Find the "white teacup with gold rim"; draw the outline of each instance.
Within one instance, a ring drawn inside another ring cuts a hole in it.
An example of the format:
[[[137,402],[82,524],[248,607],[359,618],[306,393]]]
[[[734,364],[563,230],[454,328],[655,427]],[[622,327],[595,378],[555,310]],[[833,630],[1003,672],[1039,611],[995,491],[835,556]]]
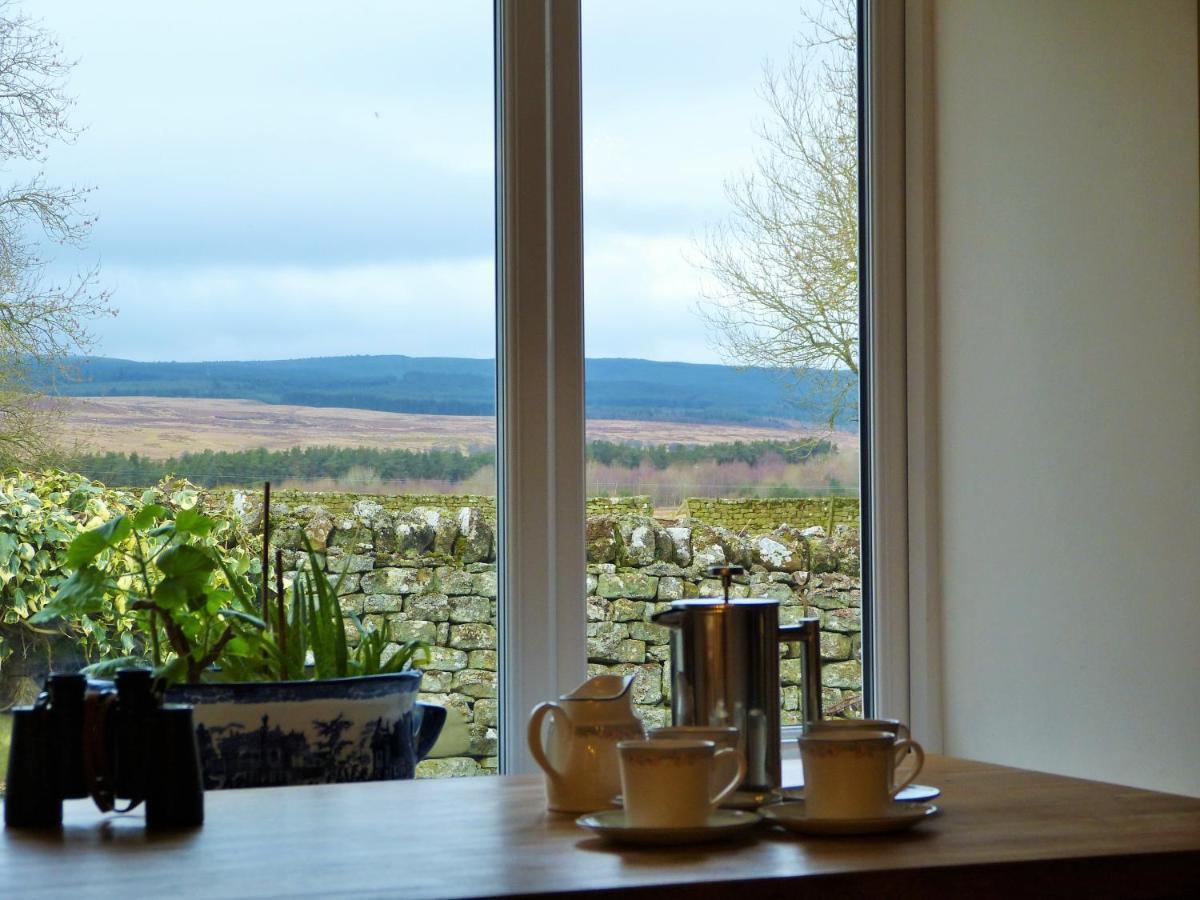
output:
[[[738,750],[726,747],[718,749],[712,741],[689,739],[664,738],[655,740],[626,740],[618,744],[623,801],[627,825],[639,828],[692,828],[705,825],[717,805],[734,791],[745,776],[746,761]],[[717,773],[728,773],[727,780]]]
[[[899,720],[892,718],[873,718],[869,719],[824,719],[808,723],[805,727],[807,734],[825,733],[839,731],[848,731],[860,733],[866,731],[880,731],[888,733],[898,740],[909,740],[911,736],[908,726]],[[888,788],[892,789],[895,777],[889,777]]]
[[[737,749],[740,733],[738,728],[731,726],[660,726],[648,730],[647,735],[651,740],[681,739],[686,740],[705,740],[712,741],[719,749],[727,747]]]
[[[914,780],[923,766],[924,754],[920,745],[910,739],[897,739],[889,732],[851,729],[809,732],[799,739],[805,777],[804,799],[807,816],[814,818],[870,818],[885,815],[896,795]],[[916,761],[911,772],[898,783],[895,771],[910,751]]]

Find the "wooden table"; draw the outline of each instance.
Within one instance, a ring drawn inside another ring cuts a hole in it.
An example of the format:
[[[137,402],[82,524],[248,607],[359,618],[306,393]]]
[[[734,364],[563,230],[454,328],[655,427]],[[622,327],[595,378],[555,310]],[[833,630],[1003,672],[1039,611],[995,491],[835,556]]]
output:
[[[184,834],[146,835],[140,816],[101,818],[88,801],[71,801],[62,833],[5,832],[0,840],[0,897],[308,897],[312,896],[449,897],[537,894],[571,896],[605,892],[623,897],[758,898],[810,896],[971,896],[1200,897],[1200,799],[1192,799],[931,755],[920,781],[942,786],[941,815],[904,834],[852,838],[804,838],[764,828],[739,844],[665,849],[613,849],[574,826],[572,819],[545,813],[540,779],[526,777],[375,783],[208,793],[206,827]]]

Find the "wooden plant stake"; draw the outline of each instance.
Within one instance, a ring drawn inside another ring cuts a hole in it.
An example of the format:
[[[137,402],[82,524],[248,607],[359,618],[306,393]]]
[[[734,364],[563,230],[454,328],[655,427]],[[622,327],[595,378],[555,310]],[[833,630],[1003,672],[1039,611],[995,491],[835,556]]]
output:
[[[269,609],[269,591],[268,586],[270,581],[269,574],[270,550],[270,482],[266,481],[264,485],[263,504],[263,536],[261,566],[262,571],[260,580],[261,588],[261,619],[268,624],[270,620]]]

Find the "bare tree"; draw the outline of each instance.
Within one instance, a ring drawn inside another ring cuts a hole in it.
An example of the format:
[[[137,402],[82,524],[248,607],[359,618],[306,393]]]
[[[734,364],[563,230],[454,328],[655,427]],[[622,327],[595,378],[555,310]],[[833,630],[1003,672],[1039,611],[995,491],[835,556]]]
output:
[[[752,171],[726,183],[726,194],[733,211],[728,219],[708,229],[700,247],[703,265],[718,288],[705,294],[699,308],[719,349],[735,365],[772,367],[812,386],[814,372],[820,373],[819,389],[832,395],[831,423],[856,407],[855,388],[859,366],[857,64],[856,8],[851,0],[824,0],[783,67],[765,66],[763,88],[768,117],[758,131],[763,144]]]
[[[30,368],[58,365],[71,352],[85,352],[91,344],[86,321],[109,311],[107,295],[96,288],[97,270],[93,268],[61,281],[48,277],[49,260],[42,252],[46,245],[82,248],[94,221],[83,212],[90,189],[55,187],[38,174],[15,178],[0,187],[0,464],[37,462],[53,448],[50,425],[53,411],[28,384]],[[54,143],[71,143],[77,134],[66,118],[73,102],[63,89],[73,63],[65,60],[56,38],[6,0],[0,0],[0,172],[9,171],[16,160],[26,169],[42,165]]]

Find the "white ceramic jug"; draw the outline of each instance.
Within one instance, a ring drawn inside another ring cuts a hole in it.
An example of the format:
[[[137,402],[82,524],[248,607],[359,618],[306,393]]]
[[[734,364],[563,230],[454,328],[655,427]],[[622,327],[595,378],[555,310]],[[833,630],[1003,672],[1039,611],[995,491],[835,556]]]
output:
[[[565,812],[589,812],[611,807],[614,797],[621,792],[617,743],[623,740],[644,737],[644,729],[632,706],[630,690],[635,676],[597,675],[555,702],[540,703],[531,713],[528,728],[528,742],[532,756],[545,773],[549,810]],[[542,726],[549,716],[548,740],[543,745]]]

